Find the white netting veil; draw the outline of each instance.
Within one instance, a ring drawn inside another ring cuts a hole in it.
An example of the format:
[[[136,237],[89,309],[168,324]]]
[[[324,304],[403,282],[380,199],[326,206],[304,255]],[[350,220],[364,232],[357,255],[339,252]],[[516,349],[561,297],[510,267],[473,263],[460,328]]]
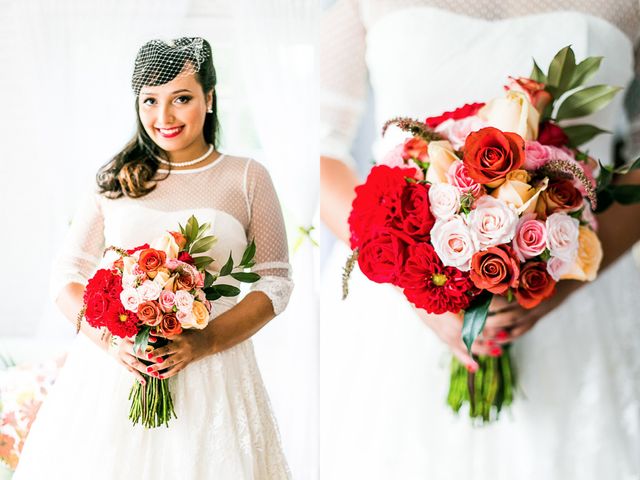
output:
[[[132,80],[132,87],[136,97],[143,86],[152,86],[163,85],[180,76],[191,75],[201,71],[206,63],[212,72],[206,74],[211,75],[213,86],[216,82],[216,76],[211,57],[211,48],[208,42],[200,37],[182,37],[174,40],[152,40],[144,44],[140,49],[137,55]]]

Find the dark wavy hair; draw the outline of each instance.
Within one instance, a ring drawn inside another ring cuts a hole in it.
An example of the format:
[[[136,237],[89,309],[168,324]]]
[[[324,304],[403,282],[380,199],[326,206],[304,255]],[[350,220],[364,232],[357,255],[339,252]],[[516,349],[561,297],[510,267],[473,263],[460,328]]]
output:
[[[168,160],[168,155],[149,137],[140,120],[139,114],[138,95],[142,86],[151,86],[162,85],[171,81],[181,72],[187,63],[200,66],[195,76],[205,95],[213,89],[212,113],[206,114],[203,130],[205,141],[217,148],[219,137],[219,124],[217,116],[217,101],[215,89],[216,81],[216,74],[212,58],[211,46],[207,41],[198,37],[183,37],[169,42],[158,40],[152,40],[143,45],[137,54],[132,83],[133,90],[136,95],[135,106],[137,123],[135,135],[124,147],[121,151],[99,169],[96,178],[100,193],[110,198],[119,198],[123,196],[138,198],[146,195],[155,189],[157,182],[166,179],[169,174],[158,178],[154,178],[159,166],[158,157]]]

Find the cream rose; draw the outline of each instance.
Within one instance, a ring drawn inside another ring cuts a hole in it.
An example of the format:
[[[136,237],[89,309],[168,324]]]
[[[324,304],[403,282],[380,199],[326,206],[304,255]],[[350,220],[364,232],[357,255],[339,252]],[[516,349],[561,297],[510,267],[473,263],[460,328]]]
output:
[[[132,256],[122,257],[123,263],[123,275],[137,275],[137,272],[133,270],[137,265],[137,260]]]
[[[438,256],[445,266],[451,266],[456,267],[462,271],[466,271],[470,270],[471,258],[476,251],[476,247],[465,220],[460,215],[455,215],[447,220],[437,220],[431,231],[431,242]]]
[[[192,310],[194,299],[192,295],[188,291],[184,290],[178,290],[175,294],[174,303],[178,310],[188,312]]]
[[[458,189],[452,185],[444,183],[432,184],[429,190],[430,211],[438,219],[445,220],[457,214],[460,208],[460,193]]]
[[[504,202],[488,195],[484,195],[477,200],[474,209],[470,212],[468,220],[470,231],[478,249],[481,250],[491,246],[511,242],[515,235],[516,228],[518,223],[518,216],[514,208],[508,205]]]
[[[153,241],[150,245],[151,248],[165,252],[167,258],[177,258],[180,249],[175,239],[172,234],[168,232],[164,232],[164,234]]]
[[[158,285],[161,289],[164,288],[170,277],[170,273],[169,273],[168,269],[163,269],[155,273],[157,274],[153,280],[154,283],[158,284]]]
[[[434,141],[428,143],[428,158],[429,166],[425,179],[431,183],[447,183],[447,178],[446,174],[453,162],[461,160],[455,155],[452,145],[446,140]]]
[[[524,170],[514,170],[507,174],[505,182],[503,183],[491,193],[492,196],[506,203],[511,205],[516,209],[521,208],[536,193],[536,189],[530,185],[531,177],[529,173]]]
[[[146,280],[137,290],[140,297],[142,301],[148,301],[157,300],[162,290],[159,285],[150,280]]]
[[[561,277],[563,279],[572,279],[582,281],[593,281],[597,276],[603,256],[603,252],[600,240],[595,232],[586,226],[579,226],[579,244],[577,254],[575,261]]]
[[[122,290],[120,294],[120,300],[122,304],[125,309],[133,312],[137,312],[139,304],[141,303],[141,299],[138,291],[134,288],[129,287]]]
[[[536,108],[530,103],[525,93],[516,91],[508,91],[505,97],[495,99],[489,102],[478,111],[478,116],[486,121],[488,125],[499,129],[506,132],[514,132],[518,134],[525,140],[537,140],[539,119],[540,115]]]
[[[565,213],[558,212],[551,215],[546,219],[547,235],[547,246],[552,257],[557,257],[566,262],[574,263],[578,249],[579,244],[578,240],[579,236],[579,221]]]

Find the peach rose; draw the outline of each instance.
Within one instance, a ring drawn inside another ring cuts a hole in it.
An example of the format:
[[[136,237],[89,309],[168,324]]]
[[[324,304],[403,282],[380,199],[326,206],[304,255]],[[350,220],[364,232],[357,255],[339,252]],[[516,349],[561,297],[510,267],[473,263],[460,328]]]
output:
[[[503,201],[517,209],[521,207],[536,194],[536,189],[530,185],[531,177],[529,173],[520,169],[509,172],[506,176],[505,182],[493,191],[491,195],[496,198]]]
[[[185,247],[187,239],[184,235],[178,232],[170,231],[169,233],[172,235],[177,244],[179,248],[179,250],[181,250]]]
[[[596,278],[603,256],[603,250],[599,239],[596,233],[586,226],[579,226],[579,243],[577,255],[575,261],[561,277],[563,279],[572,279],[582,281],[592,281]]]
[[[209,317],[209,312],[206,307],[202,302],[196,301],[193,304],[192,315],[195,320],[195,324],[194,328],[201,329],[205,328],[207,326]]]
[[[429,167],[426,176],[426,180],[431,183],[447,183],[447,173],[451,165],[455,162],[460,160],[455,154],[452,145],[447,140],[443,140],[439,141],[433,141],[428,144],[428,157]]]
[[[529,101],[526,93],[515,91],[508,91],[505,97],[495,99],[489,102],[478,112],[478,116],[485,120],[489,125],[498,129],[504,132],[512,132],[516,133],[525,140],[535,140],[538,135],[538,129],[540,113]]]

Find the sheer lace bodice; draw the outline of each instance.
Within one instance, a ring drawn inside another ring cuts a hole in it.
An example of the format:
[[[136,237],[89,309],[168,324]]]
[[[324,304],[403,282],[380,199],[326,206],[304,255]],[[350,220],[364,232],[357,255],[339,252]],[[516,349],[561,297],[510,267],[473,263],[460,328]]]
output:
[[[615,0],[611,1],[593,0],[546,0],[535,2],[516,0],[501,2],[489,0],[337,0],[323,13],[320,33],[321,129],[321,146],[323,154],[349,162],[349,152],[364,106],[366,95],[367,59],[368,52],[367,35],[380,20],[389,15],[408,8],[419,7],[429,7],[473,18],[495,21],[560,11],[574,11],[601,18],[624,33],[631,42],[637,42],[640,35],[640,3],[636,0]],[[408,50],[414,49],[415,62],[427,62],[428,50],[424,44],[416,45],[403,45]],[[444,47],[440,38],[431,36],[429,46],[439,50]],[[395,72],[399,75],[412,75],[412,65],[406,65],[406,70]],[[427,88],[429,79],[425,77],[425,88]]]
[[[235,262],[239,262],[245,247],[252,238],[256,242],[255,270],[262,278],[252,286],[252,290],[264,291],[272,301],[276,314],[285,309],[292,288],[286,234],[279,202],[270,177],[265,167],[253,160],[224,155],[205,167],[179,171],[158,170],[157,178],[165,178],[158,182],[156,189],[146,196],[136,199],[127,198],[109,199],[96,193],[87,195],[73,221],[62,251],[55,265],[51,291],[54,298],[63,286],[71,281],[85,284],[99,264],[104,248],[111,245],[128,248],[149,242],[166,230],[175,230],[193,214],[200,223],[211,222],[211,234],[218,236],[218,241],[207,254],[216,260],[208,267],[212,271],[220,270],[232,251]],[[225,278],[223,283],[234,283],[233,279]]]

